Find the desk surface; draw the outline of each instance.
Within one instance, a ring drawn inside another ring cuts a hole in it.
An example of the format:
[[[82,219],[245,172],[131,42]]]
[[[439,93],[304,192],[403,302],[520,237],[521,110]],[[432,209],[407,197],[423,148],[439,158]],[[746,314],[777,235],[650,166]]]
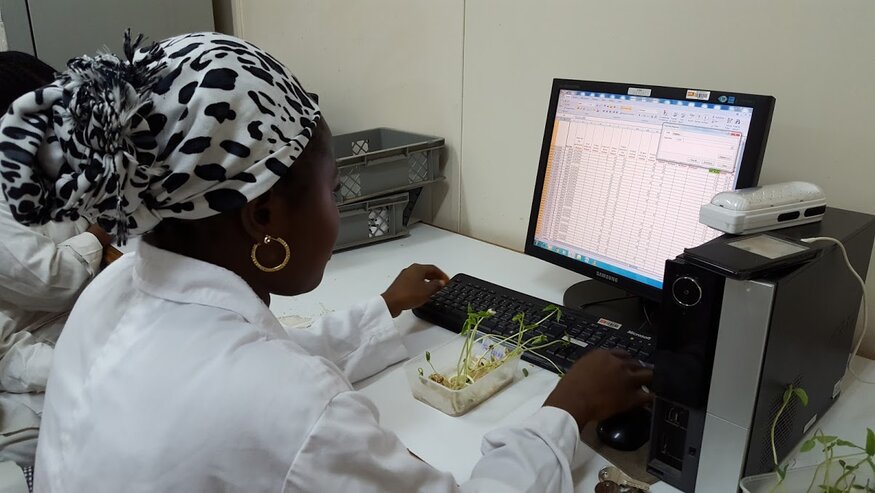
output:
[[[559,304],[567,287],[585,278],[579,275],[517,252],[425,225],[415,225],[410,237],[337,254],[329,262],[322,284],[313,292],[292,298],[273,297],[271,308],[277,316],[294,315],[315,318],[328,311],[340,310],[382,292],[402,269],[412,263],[433,263],[450,275],[465,273]],[[519,422],[538,408],[554,386],[557,378],[554,374],[529,365],[531,373],[462,417],[452,418],[414,399],[410,393],[400,363],[365,381],[357,383],[357,387],[377,404],[383,426],[394,431],[411,450],[436,468],[449,471],[460,481],[467,479],[480,455],[480,444],[483,434],[496,427]],[[849,381],[840,400],[820,422],[820,426],[826,433],[856,439],[866,427],[875,428],[875,392],[866,385]],[[395,320],[411,355],[416,355],[454,336],[451,332],[419,320],[408,311]],[[578,492],[593,492],[596,474],[608,462],[581,444],[583,451],[576,460],[575,478]],[[875,379],[875,362],[859,358],[856,364],[864,379]],[[797,458],[800,466],[819,462],[815,453],[807,453]],[[654,493],[678,491],[660,482],[651,488]]]

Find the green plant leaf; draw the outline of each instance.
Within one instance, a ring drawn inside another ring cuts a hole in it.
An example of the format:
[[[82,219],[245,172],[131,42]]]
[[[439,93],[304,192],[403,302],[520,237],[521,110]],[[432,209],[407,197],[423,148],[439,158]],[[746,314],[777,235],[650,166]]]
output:
[[[811,450],[815,447],[816,443],[814,439],[809,439],[804,442],[801,447],[800,451],[803,452],[807,452]]]
[[[426,351],[425,354],[426,361],[429,362],[431,361],[431,355],[429,351]]]
[[[846,440],[840,439],[836,439],[835,444],[838,446],[856,448],[861,448],[852,442]]]
[[[809,399],[806,391],[802,388],[795,388],[794,387],[793,392],[803,405],[803,406],[807,406],[809,401]]]
[[[525,314],[521,312],[513,316],[512,321],[518,323],[522,323],[524,320]]]
[[[528,369],[524,368],[523,367],[522,372],[524,376],[524,377],[528,377],[529,375]]]
[[[866,454],[870,457],[875,456],[875,433],[872,429],[868,428],[867,429],[866,450]]]
[[[556,314],[556,320],[559,321],[561,320],[562,312],[560,308],[555,305],[552,304],[548,304],[543,310],[545,312],[550,312],[550,315]]]
[[[821,435],[813,437],[813,439],[823,444],[829,444],[834,441],[837,440],[837,436]]]
[[[419,376],[424,376],[424,370],[422,368],[418,368],[418,372]]]

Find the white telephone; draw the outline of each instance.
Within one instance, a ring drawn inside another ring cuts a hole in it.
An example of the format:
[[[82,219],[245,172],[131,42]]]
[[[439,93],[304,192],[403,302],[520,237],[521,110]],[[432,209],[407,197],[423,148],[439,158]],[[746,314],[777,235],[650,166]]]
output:
[[[734,234],[748,234],[821,221],[826,208],[825,195],[821,188],[811,183],[797,181],[789,182],[724,192],[716,194],[709,204],[701,206],[698,220],[703,224],[723,232]]]

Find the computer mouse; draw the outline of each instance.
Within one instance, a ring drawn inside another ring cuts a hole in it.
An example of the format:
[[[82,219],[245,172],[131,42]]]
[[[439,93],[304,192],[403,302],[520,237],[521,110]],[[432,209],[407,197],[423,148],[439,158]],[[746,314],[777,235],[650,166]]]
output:
[[[602,442],[612,448],[623,451],[635,451],[649,441],[651,426],[651,412],[644,408],[637,408],[632,410],[612,416],[600,422],[597,427],[597,435]]]

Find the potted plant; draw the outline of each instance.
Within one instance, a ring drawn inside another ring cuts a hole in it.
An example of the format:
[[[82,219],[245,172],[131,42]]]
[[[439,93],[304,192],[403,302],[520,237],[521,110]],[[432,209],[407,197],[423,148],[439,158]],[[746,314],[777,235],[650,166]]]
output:
[[[520,358],[524,352],[542,349],[559,344],[568,345],[567,337],[560,340],[549,341],[545,335],[537,333],[537,327],[551,319],[560,320],[561,312],[557,306],[550,305],[543,309],[544,316],[534,323],[526,323],[524,313],[518,313],[511,319],[518,329],[510,335],[485,334],[479,330],[482,322],[496,315],[494,310],[475,311],[470,307],[459,337],[406,363],[405,370],[414,397],[452,416],[462,415],[494,394],[513,380],[517,374]],[[547,358],[537,353],[532,353],[553,365],[561,376],[562,370]],[[528,370],[522,369],[523,376],[528,376]]]
[[[782,415],[792,399],[797,398],[804,407],[809,403],[807,393],[802,389],[791,385],[784,391],[782,403],[771,424],[771,442],[775,472],[743,478],[739,485],[745,493],[801,492],[836,493],[875,493],[875,434],[872,429],[867,428],[865,436],[861,441],[862,445],[834,436],[826,435],[819,427],[810,438],[801,444],[800,452],[806,453],[820,446],[823,459],[819,464],[807,467],[791,468],[792,463],[781,466],[778,461],[775,443],[775,430]]]

